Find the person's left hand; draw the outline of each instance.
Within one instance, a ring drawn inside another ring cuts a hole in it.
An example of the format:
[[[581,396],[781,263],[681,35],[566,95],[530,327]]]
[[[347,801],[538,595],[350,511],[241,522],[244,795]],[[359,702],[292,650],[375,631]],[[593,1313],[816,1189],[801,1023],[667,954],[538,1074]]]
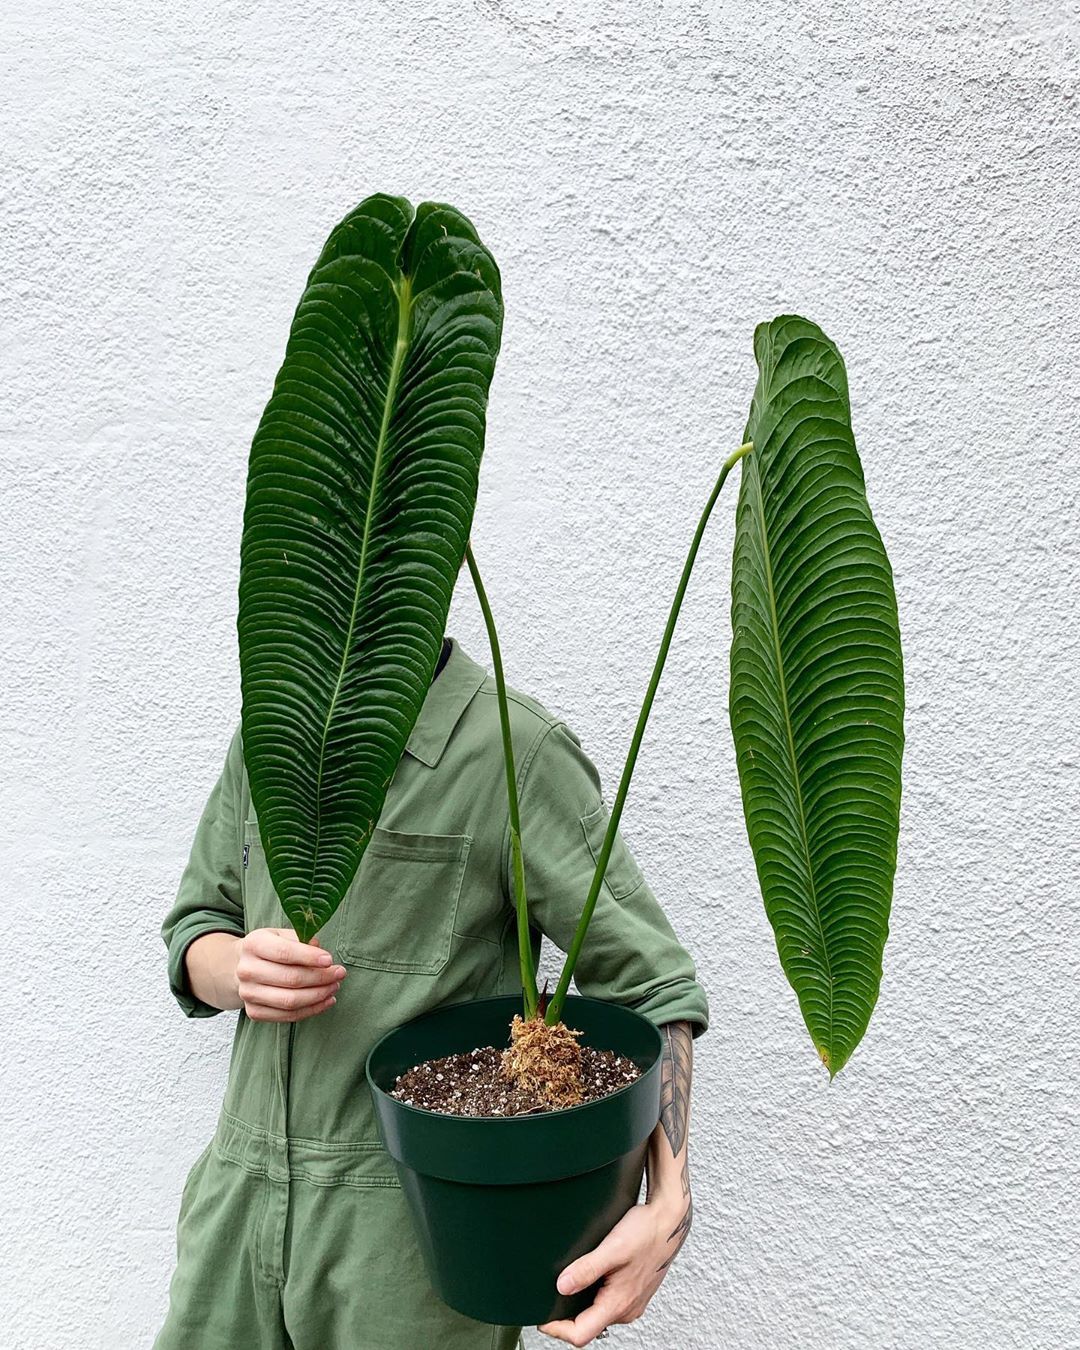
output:
[[[610,1325],[630,1323],[640,1317],[665,1277],[667,1270],[689,1229],[689,1197],[681,1198],[681,1210],[658,1200],[636,1206],[627,1213],[599,1246],[570,1264],[560,1275],[556,1285],[561,1294],[574,1294],[600,1279],[604,1281],[593,1303],[574,1319],[550,1322],[538,1328],[542,1333],[577,1347],[585,1347]]]

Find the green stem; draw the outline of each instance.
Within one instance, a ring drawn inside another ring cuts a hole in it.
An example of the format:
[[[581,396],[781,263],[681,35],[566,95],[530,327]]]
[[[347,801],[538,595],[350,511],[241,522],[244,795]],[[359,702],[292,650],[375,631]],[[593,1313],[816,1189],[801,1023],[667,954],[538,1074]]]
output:
[[[556,990],[546,1011],[546,1022],[555,1025],[559,1020],[602,885],[645,730],[658,687],[690,577],[710,515],[728,475],[735,464],[753,449],[752,442],[746,442],[726,460],[699,521],[671,608],[648,688],[637,722],[587,897]]]
[[[525,1019],[535,1017],[540,1003],[529,925],[515,765],[504,674],[499,643],[492,613],[470,544],[466,549],[466,559],[487,630],[495,678],[501,729],[509,811],[510,836],[517,921],[518,949],[523,995]]]

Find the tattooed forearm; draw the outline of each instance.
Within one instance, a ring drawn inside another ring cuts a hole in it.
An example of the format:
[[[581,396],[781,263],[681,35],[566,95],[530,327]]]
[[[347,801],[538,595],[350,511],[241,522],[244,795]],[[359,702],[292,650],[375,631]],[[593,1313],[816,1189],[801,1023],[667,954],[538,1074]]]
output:
[[[661,1100],[660,1119],[674,1156],[679,1157],[687,1138],[692,1067],[692,1033],[688,1022],[666,1024],[662,1029],[664,1044],[661,1068]]]
[[[681,1156],[680,1185],[685,1208],[679,1223],[666,1239],[670,1249],[658,1273],[666,1270],[680,1250],[690,1231],[693,1217],[687,1144],[692,1066],[692,1032],[688,1023],[680,1022],[662,1027],[664,1046],[661,1065],[661,1096],[660,1127],[671,1151],[670,1158],[665,1162],[658,1158],[658,1165],[666,1169],[677,1165]],[[664,1150],[665,1146],[662,1140],[655,1147]]]

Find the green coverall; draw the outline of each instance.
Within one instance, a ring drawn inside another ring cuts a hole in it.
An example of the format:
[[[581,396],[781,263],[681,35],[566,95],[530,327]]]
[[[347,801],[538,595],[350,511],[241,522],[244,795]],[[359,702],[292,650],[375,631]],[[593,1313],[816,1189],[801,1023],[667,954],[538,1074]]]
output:
[[[506,798],[495,685],[454,642],[445,665],[432,684],[357,876],[319,940],[349,971],[332,1010],[296,1024],[275,1024],[238,1018],[226,1096],[215,1136],[192,1170],[183,1191],[169,1311],[155,1350],[495,1350],[516,1345],[519,1330],[476,1323],[441,1304],[428,1283],[391,1159],[381,1148],[363,1070],[367,1052],[385,1032],[432,1007],[519,990]],[[575,927],[607,821],[597,774],[571,731],[527,697],[510,695],[531,919],[565,951]],[[206,1017],[218,1011],[192,996],[185,974],[185,950],[204,933],[287,925],[268,875],[237,734],[199,825],[175,905],[164,923],[172,991],[188,1017]],[[683,1019],[703,1030],[708,1006],[692,966],[627,849],[617,843],[576,974],[581,993],[633,1007],[659,1024]]]

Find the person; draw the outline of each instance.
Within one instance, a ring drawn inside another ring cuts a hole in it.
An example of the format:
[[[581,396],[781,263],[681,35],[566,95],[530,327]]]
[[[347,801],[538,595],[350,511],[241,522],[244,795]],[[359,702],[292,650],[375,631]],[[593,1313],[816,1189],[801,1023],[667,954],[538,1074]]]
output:
[[[473,1322],[440,1302],[428,1282],[392,1162],[380,1145],[364,1069],[367,1052],[384,1033],[432,1007],[519,990],[507,805],[495,682],[449,638],[360,868],[337,911],[312,944],[301,944],[287,924],[268,874],[237,733],[201,819],[175,903],[163,926],[172,992],[189,1018],[240,1009],[223,1107],[214,1137],[195,1164],[183,1189],[168,1313],[154,1350],[511,1350],[521,1330]],[[603,1281],[594,1302],[576,1318],[541,1327],[550,1336],[577,1347],[642,1314],[688,1234],[692,1213],[687,1159],[692,1038],[706,1028],[709,1009],[692,964],[623,841],[618,840],[577,970],[580,993],[633,1007],[663,1028],[662,1115],[648,1148],[646,1201],[630,1210],[598,1247],[563,1270],[557,1286],[569,1294]],[[565,951],[574,930],[607,822],[596,771],[568,726],[526,696],[510,693],[511,727],[517,765],[529,904],[537,952],[542,931]]]

